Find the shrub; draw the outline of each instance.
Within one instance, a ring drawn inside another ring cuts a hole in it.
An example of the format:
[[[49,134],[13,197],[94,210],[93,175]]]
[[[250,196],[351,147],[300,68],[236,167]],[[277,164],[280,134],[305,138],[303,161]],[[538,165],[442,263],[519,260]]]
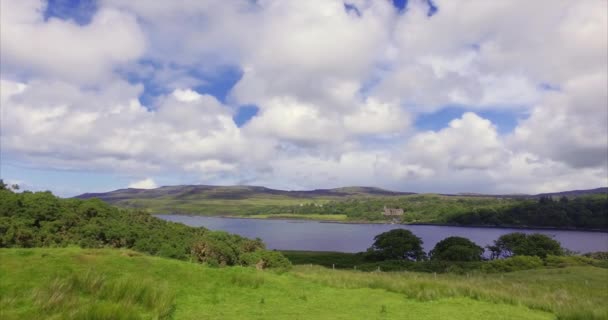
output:
[[[31,192],[15,193],[7,189],[0,189],[0,247],[53,247],[73,245],[89,248],[111,247],[116,248],[127,248],[148,254],[185,260],[192,258],[199,262],[215,266],[236,265],[241,264],[241,255],[248,252],[264,249],[264,244],[258,239],[252,240],[224,232],[210,231],[204,228],[196,228],[161,220],[145,212],[134,210],[124,210],[113,207],[97,199],[61,199],[54,196],[49,192]]]
[[[194,244],[192,248],[192,255],[198,262],[205,263],[211,266],[221,266],[232,265],[238,262],[238,254],[227,244],[211,238],[207,238]]]
[[[242,259],[243,264],[247,266],[254,266],[260,269],[274,269],[275,271],[284,272],[290,270],[292,266],[291,262],[282,254],[276,251],[256,250],[256,251],[243,254]]]
[[[535,256],[515,256],[513,257],[504,259],[494,260],[483,263],[481,268],[483,272],[491,273],[508,272],[540,268],[543,266],[543,261],[539,257]]]
[[[608,252],[590,252],[592,253],[587,253],[583,255],[583,256],[599,260],[608,260]]]
[[[590,265],[598,267],[608,268],[608,261],[595,259],[584,256],[555,256],[549,255],[544,259],[545,266],[550,267],[556,267],[561,268],[573,266],[585,266]]]

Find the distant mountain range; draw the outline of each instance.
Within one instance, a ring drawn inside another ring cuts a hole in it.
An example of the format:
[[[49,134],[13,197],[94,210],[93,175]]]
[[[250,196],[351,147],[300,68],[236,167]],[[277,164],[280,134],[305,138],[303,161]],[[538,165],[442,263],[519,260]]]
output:
[[[257,186],[222,186],[200,185],[179,185],[177,186],[165,186],[153,189],[143,189],[129,188],[101,193],[87,193],[74,197],[79,199],[98,198],[110,203],[114,203],[127,200],[142,199],[199,200],[205,199],[214,200],[242,200],[251,198],[268,197],[274,198],[281,197],[300,199],[333,199],[345,197],[370,196],[401,196],[417,194],[412,192],[397,192],[374,187],[361,187],[357,186],[328,189],[318,189],[303,191],[294,191],[280,190]],[[531,195],[527,194],[499,194],[497,195],[472,193],[440,194],[446,196],[472,197],[521,198],[534,198],[544,196],[565,196],[572,197],[595,194],[608,194],[608,187],[592,189],[564,191]]]

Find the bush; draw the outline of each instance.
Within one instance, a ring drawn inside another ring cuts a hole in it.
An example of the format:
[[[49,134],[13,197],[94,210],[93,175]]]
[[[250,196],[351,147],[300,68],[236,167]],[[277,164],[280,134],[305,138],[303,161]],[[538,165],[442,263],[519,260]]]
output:
[[[291,262],[282,254],[276,251],[258,250],[257,251],[246,253],[242,255],[242,261],[244,265],[249,266],[254,266],[259,269],[274,269],[275,271],[284,272],[290,270],[292,266]]]
[[[543,261],[539,257],[535,256],[516,256],[504,259],[494,260],[483,263],[481,268],[483,272],[491,273],[510,272],[522,270],[535,269],[543,267]]]
[[[592,253],[587,253],[583,255],[583,256],[599,260],[608,260],[608,252],[590,252]]]
[[[192,258],[199,262],[215,266],[236,265],[241,264],[242,254],[264,249],[264,244],[258,239],[252,240],[224,232],[210,231],[204,228],[196,228],[155,218],[146,212],[130,210],[122,210],[111,206],[98,199],[61,199],[54,196],[49,192],[31,192],[15,193],[7,189],[0,189],[0,247],[52,247],[74,245],[90,248],[110,247],[115,248],[127,248],[148,254],[185,260]]]
[[[554,256],[550,255],[545,258],[544,262],[545,266],[550,267],[554,267],[561,268],[575,266],[587,266],[589,265],[599,267],[608,268],[608,261],[595,259],[584,256]]]

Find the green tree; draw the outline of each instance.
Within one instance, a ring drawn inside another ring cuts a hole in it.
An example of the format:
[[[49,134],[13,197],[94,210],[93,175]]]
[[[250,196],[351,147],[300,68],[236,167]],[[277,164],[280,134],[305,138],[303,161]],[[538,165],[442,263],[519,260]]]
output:
[[[434,249],[429,252],[430,260],[451,261],[479,261],[481,260],[484,249],[473,242],[466,238],[453,236],[446,238],[437,243]]]
[[[536,256],[544,258],[548,255],[554,255],[559,256],[564,254],[564,250],[559,242],[545,235],[539,234],[509,233],[511,234],[505,234],[494,241],[494,245],[487,247],[492,253],[492,258],[508,257],[520,255],[531,256]]]
[[[424,260],[426,255],[422,248],[423,241],[418,237],[414,235],[411,231],[403,229],[396,229],[377,235],[374,239],[374,244],[367,250],[369,258],[380,260]]]

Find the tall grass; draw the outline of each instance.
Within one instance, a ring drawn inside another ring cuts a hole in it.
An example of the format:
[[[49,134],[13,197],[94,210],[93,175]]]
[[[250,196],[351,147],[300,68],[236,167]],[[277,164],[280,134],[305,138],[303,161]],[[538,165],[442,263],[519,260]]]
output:
[[[560,320],[575,320],[582,319],[591,320],[608,319],[608,307],[604,304],[608,299],[608,284],[605,270],[597,268],[586,268],[578,271],[578,267],[552,270],[532,270],[500,274],[473,274],[465,275],[416,273],[410,272],[388,273],[366,273],[350,271],[338,271],[315,266],[311,267],[298,266],[293,273],[300,277],[337,288],[370,288],[381,289],[402,294],[409,298],[425,301],[454,297],[466,297],[479,300],[516,305],[524,305],[533,309],[555,313]]]
[[[45,286],[33,290],[33,303],[40,308],[42,314],[53,314],[62,319],[129,319],[170,319],[174,306],[174,294],[167,288],[166,284],[160,284],[149,281],[136,281],[126,278],[108,280],[101,274],[90,271],[81,274],[73,274],[67,277],[58,277],[53,279]]]
[[[229,274],[229,283],[235,286],[242,287],[251,288],[256,289],[262,286],[265,282],[265,275],[261,272],[252,273],[248,272],[238,272]]]

